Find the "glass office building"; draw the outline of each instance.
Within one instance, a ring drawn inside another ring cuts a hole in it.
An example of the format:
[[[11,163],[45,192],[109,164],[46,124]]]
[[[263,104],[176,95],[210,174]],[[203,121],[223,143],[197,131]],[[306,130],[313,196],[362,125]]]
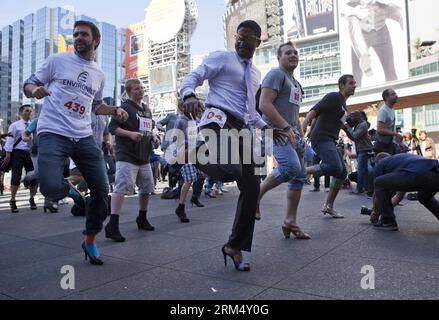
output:
[[[0,63],[1,61],[0,68],[0,117],[3,121],[3,130],[8,125],[7,120],[10,119],[11,107],[10,100],[11,102],[11,76],[12,54],[12,26],[7,26],[1,29],[1,41],[0,52],[1,56]]]

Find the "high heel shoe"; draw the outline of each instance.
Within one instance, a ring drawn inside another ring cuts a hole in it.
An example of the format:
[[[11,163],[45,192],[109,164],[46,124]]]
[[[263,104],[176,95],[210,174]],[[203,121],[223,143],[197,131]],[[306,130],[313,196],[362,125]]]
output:
[[[175,212],[176,214],[179,218],[182,223],[189,223],[190,221],[187,217],[185,210],[185,206],[180,204],[177,208]]]
[[[11,212],[14,213],[19,213],[19,211],[17,207],[16,202],[15,200],[10,200],[9,204],[10,206]]]
[[[301,230],[298,226],[292,225],[285,225],[285,223],[282,227],[282,230],[284,235],[286,239],[289,239],[291,233],[294,234],[295,238],[297,239],[304,240],[308,240],[312,238],[306,233]]]
[[[31,210],[36,210],[38,209],[36,204],[34,200],[34,198],[30,198],[29,201],[30,206]]]
[[[137,225],[139,230],[151,231],[155,231],[155,227],[152,226],[147,219],[142,217],[138,216],[136,220]]]
[[[84,243],[82,244],[82,248],[85,254],[85,260],[87,261],[88,257],[91,265],[98,265],[100,266],[104,264],[102,260],[100,259],[100,255],[98,250],[95,244],[87,245]]]
[[[242,254],[240,251],[236,251],[229,248],[229,250],[233,250],[233,253],[228,253],[226,250],[226,246],[222,246],[222,251],[224,258],[225,265],[227,268],[227,256],[229,256],[232,260],[237,271],[247,272],[250,271],[250,264],[248,263],[244,263],[242,260]]]
[[[58,211],[58,206],[57,202],[49,201],[45,201],[44,206],[44,212],[45,214],[48,210],[51,213],[57,213]]]
[[[190,201],[192,205],[193,208],[195,206],[199,208],[206,207],[201,203],[200,203],[199,199],[192,198]]]

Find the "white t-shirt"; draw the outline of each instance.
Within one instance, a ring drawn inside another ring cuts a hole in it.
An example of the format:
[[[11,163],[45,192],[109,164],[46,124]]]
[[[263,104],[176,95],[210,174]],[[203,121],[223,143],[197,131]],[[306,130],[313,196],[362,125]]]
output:
[[[104,74],[96,62],[83,59],[74,53],[61,53],[48,58],[44,64],[30,79],[31,83],[48,85],[48,89],[51,93],[51,96],[45,98],[43,107],[39,117],[38,126],[38,134],[48,132],[64,136],[69,138],[80,139],[92,136],[91,115],[93,104],[101,104],[103,97],[103,91],[105,78]]]

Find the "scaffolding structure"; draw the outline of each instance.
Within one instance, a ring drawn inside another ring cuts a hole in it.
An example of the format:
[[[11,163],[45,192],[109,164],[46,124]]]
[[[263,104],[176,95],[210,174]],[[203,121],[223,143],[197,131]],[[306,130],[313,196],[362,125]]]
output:
[[[177,91],[186,75],[191,71],[190,40],[197,26],[198,20],[198,11],[195,0],[185,0],[185,14],[184,21],[180,30],[172,39],[164,43],[155,43],[151,40],[148,40],[149,60],[149,70],[165,67],[171,65],[175,65],[176,73],[175,85]],[[161,119],[169,113],[176,111],[176,106],[169,105],[156,105],[153,111],[153,119]],[[150,93],[150,84],[149,77],[145,77],[141,79],[145,86],[146,92]],[[177,97],[177,92],[169,92],[168,94],[175,95],[175,100]],[[149,97],[150,101],[155,97]]]

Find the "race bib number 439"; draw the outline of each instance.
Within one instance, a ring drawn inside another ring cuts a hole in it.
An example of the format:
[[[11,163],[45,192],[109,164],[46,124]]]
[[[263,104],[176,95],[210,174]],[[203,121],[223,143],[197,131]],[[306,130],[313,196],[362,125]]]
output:
[[[87,106],[78,99],[73,98],[65,100],[62,105],[63,111],[66,114],[76,119],[82,119],[87,115],[88,111],[88,110]]]

